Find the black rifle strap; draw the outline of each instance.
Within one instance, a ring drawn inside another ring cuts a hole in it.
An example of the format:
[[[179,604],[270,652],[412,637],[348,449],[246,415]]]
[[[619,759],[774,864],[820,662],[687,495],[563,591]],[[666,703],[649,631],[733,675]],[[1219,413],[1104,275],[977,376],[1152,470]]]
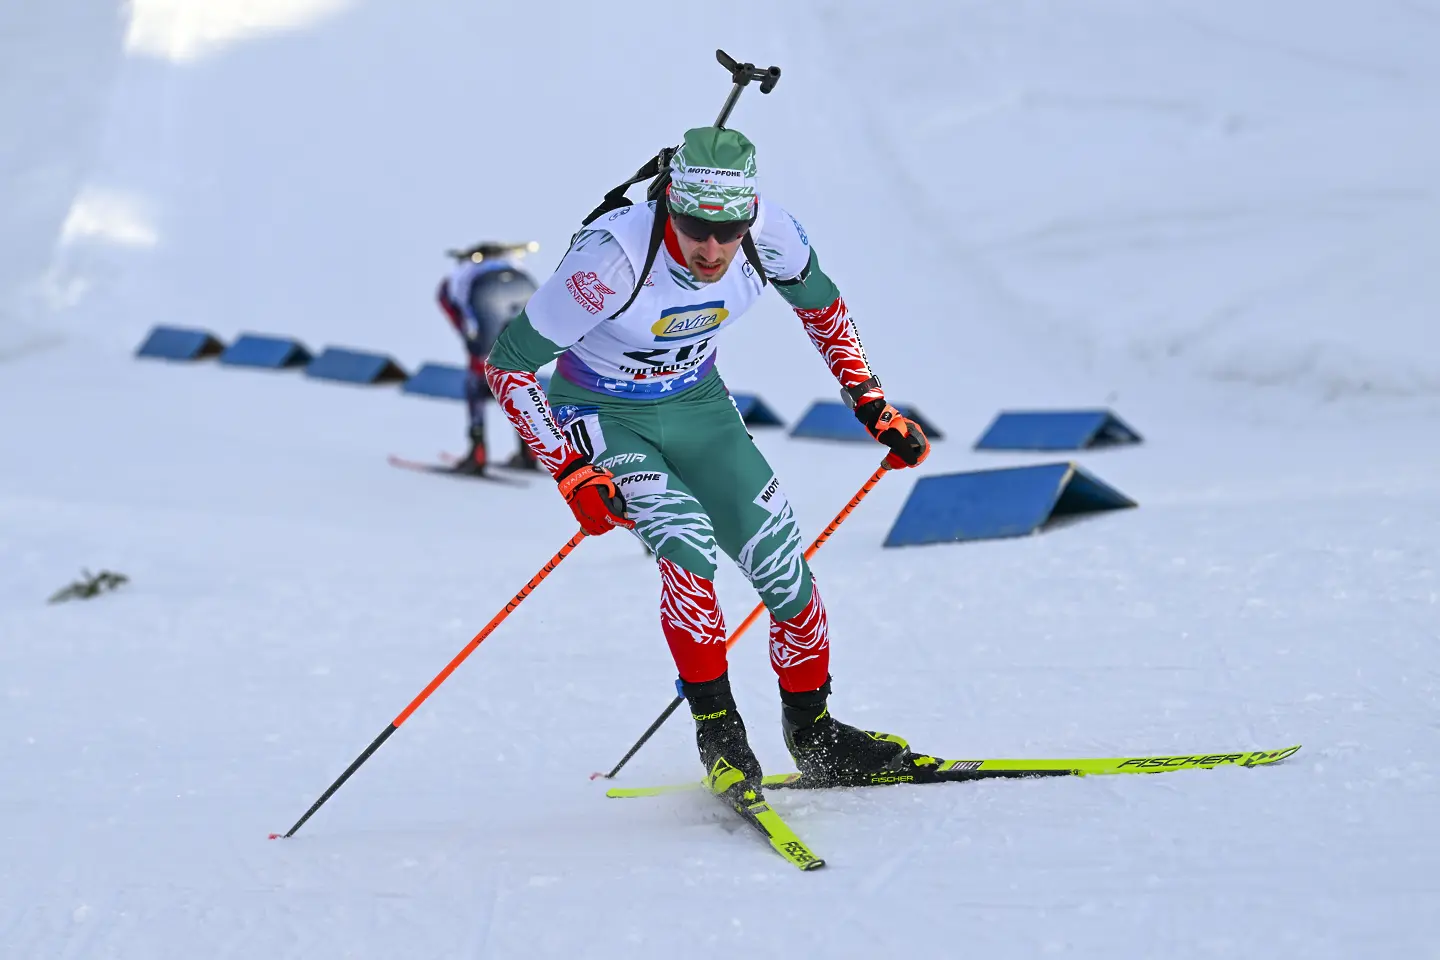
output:
[[[607,319],[614,319],[624,313],[633,303],[638,296],[655,263],[658,252],[663,243],[666,225],[668,221],[668,204],[663,201],[657,201],[654,219],[648,245],[646,259],[643,267],[636,277],[635,287],[627,301]]]
[[[624,195],[628,189],[636,183],[656,177],[666,167],[660,162],[666,151],[662,151],[658,156],[653,157],[628,180],[609,191],[601,202],[582,222],[582,226],[587,226],[606,212],[626,206],[632,203]]]
[[[671,180],[670,166],[671,160],[678,148],[672,147],[666,147],[661,149],[654,160],[657,167],[657,176],[647,189],[647,200],[659,200],[664,198]]]
[[[742,242],[742,249],[747,259],[757,273],[761,280],[762,288],[767,284],[768,280],[751,232],[747,231],[744,235]]]
[[[791,286],[799,284],[803,284],[807,281],[814,259],[813,254],[802,270],[802,271],[794,277],[787,280],[774,280],[775,284],[781,286]]]

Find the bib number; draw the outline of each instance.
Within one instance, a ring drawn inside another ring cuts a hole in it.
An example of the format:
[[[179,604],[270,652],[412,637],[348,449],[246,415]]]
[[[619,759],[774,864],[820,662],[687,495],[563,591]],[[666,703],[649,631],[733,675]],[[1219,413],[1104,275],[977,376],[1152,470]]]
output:
[[[674,350],[666,349],[656,349],[638,350],[625,352],[623,356],[635,363],[637,372],[658,373],[676,373],[684,370],[688,361],[697,354],[702,356],[711,339],[707,337],[695,343],[685,345]]]
[[[593,463],[596,457],[605,451],[606,447],[598,413],[591,413],[579,417],[566,424],[563,431],[569,444]]]

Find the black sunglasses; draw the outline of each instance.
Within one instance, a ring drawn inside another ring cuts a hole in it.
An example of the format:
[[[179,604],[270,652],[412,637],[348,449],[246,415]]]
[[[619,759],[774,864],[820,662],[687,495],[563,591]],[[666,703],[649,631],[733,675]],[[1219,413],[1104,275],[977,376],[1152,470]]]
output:
[[[685,214],[670,211],[669,216],[677,231],[692,240],[702,242],[712,235],[720,244],[729,244],[739,239],[750,229],[754,222],[754,218],[716,222]]]

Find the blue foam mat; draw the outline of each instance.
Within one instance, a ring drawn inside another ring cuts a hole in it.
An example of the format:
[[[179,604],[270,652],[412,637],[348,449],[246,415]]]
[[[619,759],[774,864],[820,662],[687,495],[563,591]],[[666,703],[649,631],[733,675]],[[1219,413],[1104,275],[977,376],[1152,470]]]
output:
[[[218,360],[219,364],[270,369],[284,369],[303,365],[309,362],[312,355],[304,345],[292,338],[247,333],[242,335],[223,351]]]
[[[1103,409],[1088,410],[1069,410],[1001,411],[973,447],[978,450],[1056,451],[1088,449],[1141,442],[1141,436],[1111,411]]]
[[[885,540],[887,547],[1025,536],[1043,528],[1055,518],[1137,506],[1134,501],[1072,463],[1066,462],[930,476],[917,481]]]
[[[466,400],[466,384],[468,373],[467,368],[437,363],[424,363],[412,376],[407,379],[402,387],[404,393],[445,399]]]
[[[788,433],[791,437],[851,442],[875,442],[847,405],[839,401],[816,401]],[[896,404],[896,408],[905,416],[915,421],[931,441],[944,440],[944,434],[914,408],[908,405]]]
[[[393,359],[386,355],[336,347],[327,347],[306,366],[305,373],[307,377],[356,384],[368,385],[403,381],[407,379],[407,374]]]
[[[732,399],[744,423],[748,426],[766,426],[783,427],[784,423],[777,413],[757,395],[745,393],[732,394]]]
[[[136,351],[136,357],[184,361],[190,361],[219,356],[226,347],[212,332],[201,329],[157,325],[151,330],[146,339]]]

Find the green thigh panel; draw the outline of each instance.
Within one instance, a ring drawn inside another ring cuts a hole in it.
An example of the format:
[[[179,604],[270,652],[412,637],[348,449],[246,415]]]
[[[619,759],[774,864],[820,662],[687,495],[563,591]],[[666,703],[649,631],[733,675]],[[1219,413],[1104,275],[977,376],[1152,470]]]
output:
[[[776,618],[784,621],[798,614],[810,600],[812,583],[794,513],[769,464],[754,445],[717,372],[712,372],[702,383],[675,396],[656,400],[619,399],[586,391],[557,378],[550,388],[558,419],[585,420],[573,414],[572,409],[591,409],[605,435],[605,450],[592,459],[615,472],[641,536],[661,555],[700,575],[714,578],[715,544],[737,563]],[[711,538],[707,572],[662,549],[678,538],[696,552],[705,535]],[[639,451],[638,443],[658,452],[663,472],[650,457],[638,462],[626,455]],[[663,496],[650,489],[657,481],[652,477],[621,477],[622,472],[630,475],[668,473]]]
[[[556,377],[548,391],[558,424],[573,445],[590,456],[594,463],[611,471],[626,502],[626,515],[635,522],[634,533],[656,554],[699,576],[714,580],[718,558],[717,540],[709,515],[658,449],[658,421],[651,408],[584,391]]]
[[[787,620],[801,612],[810,600],[813,586],[794,512],[771,466],[753,442],[717,374],[675,401],[676,414],[664,419],[660,449],[709,514],[721,549],[736,562],[777,620]],[[683,402],[694,394],[689,405]]]

